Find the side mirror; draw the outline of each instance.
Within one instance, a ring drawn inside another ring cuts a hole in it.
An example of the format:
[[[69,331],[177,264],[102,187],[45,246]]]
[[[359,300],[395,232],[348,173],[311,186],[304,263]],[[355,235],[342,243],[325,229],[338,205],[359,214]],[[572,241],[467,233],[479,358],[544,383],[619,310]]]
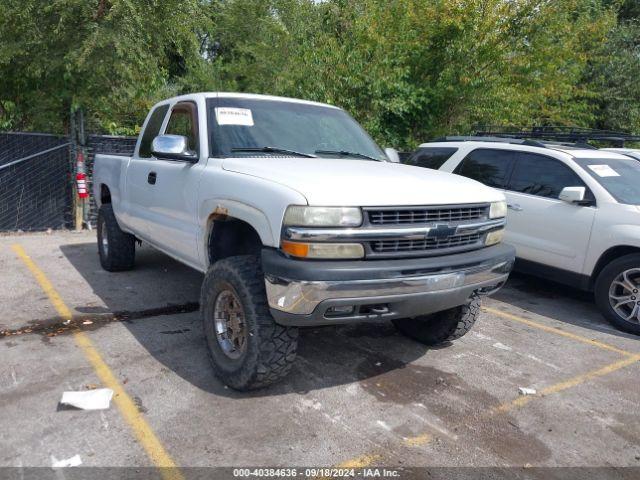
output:
[[[192,163],[198,163],[198,158],[197,153],[189,149],[187,137],[179,135],[171,135],[167,134],[158,136],[153,140],[151,148],[153,155],[158,158],[161,159],[184,161]]]
[[[400,163],[400,159],[398,151],[394,148],[389,147],[384,150],[386,155],[390,162],[395,163]]]
[[[562,189],[559,195],[559,199],[568,203],[578,203],[584,201],[586,194],[586,187],[566,187]]]

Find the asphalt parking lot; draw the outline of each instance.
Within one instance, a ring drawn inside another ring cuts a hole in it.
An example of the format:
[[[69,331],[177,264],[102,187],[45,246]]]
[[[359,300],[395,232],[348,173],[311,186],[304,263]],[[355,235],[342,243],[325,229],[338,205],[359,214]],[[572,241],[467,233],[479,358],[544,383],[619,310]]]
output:
[[[503,290],[485,302],[482,316],[472,333],[447,348],[430,349],[399,335],[390,324],[366,324],[302,330],[298,358],[292,374],[278,385],[246,395],[227,389],[213,377],[205,348],[197,306],[202,275],[148,248],[140,248],[135,271],[113,274],[100,269],[93,232],[0,236],[0,455],[0,467],[51,466],[53,461],[80,455],[83,466],[257,466],[517,466],[640,466],[640,338],[614,330],[601,318],[589,296],[545,281],[515,274]],[[60,408],[62,391],[88,389],[98,386],[113,388],[116,394],[109,410],[85,411]],[[537,395],[520,396],[519,387],[534,388]]]

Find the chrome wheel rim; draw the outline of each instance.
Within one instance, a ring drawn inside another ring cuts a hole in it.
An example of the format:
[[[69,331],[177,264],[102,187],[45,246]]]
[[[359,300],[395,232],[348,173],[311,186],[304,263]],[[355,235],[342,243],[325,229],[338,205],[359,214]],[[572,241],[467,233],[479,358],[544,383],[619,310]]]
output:
[[[103,220],[101,224],[101,230],[100,228],[101,237],[101,241],[103,253],[105,257],[107,257],[109,252],[109,245],[106,226],[106,222]]]
[[[609,300],[611,306],[618,316],[629,323],[640,324],[640,268],[634,268],[622,272],[612,281],[609,291]]]
[[[239,359],[246,350],[247,330],[244,311],[237,295],[232,290],[224,290],[218,294],[215,301],[214,308],[214,320],[216,336],[218,342],[225,355],[232,359]]]

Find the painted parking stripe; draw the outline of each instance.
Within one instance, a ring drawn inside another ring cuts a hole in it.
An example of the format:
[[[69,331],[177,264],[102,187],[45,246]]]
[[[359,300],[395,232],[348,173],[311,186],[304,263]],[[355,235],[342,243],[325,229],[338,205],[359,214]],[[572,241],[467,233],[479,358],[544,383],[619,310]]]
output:
[[[159,468],[159,472],[164,480],[180,480],[184,478],[173,460],[163,446],[148,423],[138,409],[135,403],[125,390],[103,358],[93,342],[84,332],[76,331],[73,335],[76,343],[80,348],[104,386],[114,391],[114,401],[124,419],[147,454],[154,465]],[[72,313],[53,286],[44,273],[27,254],[21,245],[15,244],[12,249],[32,274],[58,313],[64,321],[72,319]]]
[[[540,330],[567,338],[589,345],[605,350],[614,352],[624,356],[636,356],[636,354],[599,341],[595,340],[554,327],[545,325],[504,311],[489,307],[482,307],[482,310],[486,312],[503,318],[521,323]]]
[[[640,361],[640,355],[631,355],[626,358],[589,372],[575,376],[564,381],[546,387],[539,391],[536,395],[528,396],[521,396],[509,402],[500,405],[493,409],[491,413],[500,413],[510,411],[514,409],[522,407],[535,399],[564,391],[600,377],[610,374]]]
[[[463,423],[472,423],[480,418],[484,418],[509,412],[524,407],[532,401],[541,399],[549,395],[559,393],[612,373],[640,362],[640,355],[620,349],[614,346],[556,328],[541,324],[503,311],[488,307],[482,307],[483,311],[554,334],[559,335],[589,345],[617,353],[626,358],[585,373],[577,375],[568,379],[543,388],[534,396],[521,396],[489,409],[484,415],[470,417]],[[404,439],[404,445],[409,447],[424,446],[430,443],[434,437],[426,431],[424,434],[411,438]],[[359,458],[376,458],[381,459],[382,455],[368,454]]]

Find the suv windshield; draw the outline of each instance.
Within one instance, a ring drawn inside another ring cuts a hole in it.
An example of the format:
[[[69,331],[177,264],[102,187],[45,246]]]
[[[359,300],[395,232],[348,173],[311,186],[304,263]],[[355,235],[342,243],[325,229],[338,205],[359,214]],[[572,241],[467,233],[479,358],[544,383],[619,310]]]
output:
[[[613,159],[609,158],[600,159],[582,158],[574,158],[575,162],[579,165],[610,193],[618,202],[625,204],[636,205],[640,205],[640,163],[634,160]]]
[[[221,157],[293,155],[351,159],[370,159],[382,161],[386,160],[386,156],[356,121],[341,109],[310,104],[272,100],[223,97],[209,99],[207,103],[209,122],[211,133],[212,156]]]

